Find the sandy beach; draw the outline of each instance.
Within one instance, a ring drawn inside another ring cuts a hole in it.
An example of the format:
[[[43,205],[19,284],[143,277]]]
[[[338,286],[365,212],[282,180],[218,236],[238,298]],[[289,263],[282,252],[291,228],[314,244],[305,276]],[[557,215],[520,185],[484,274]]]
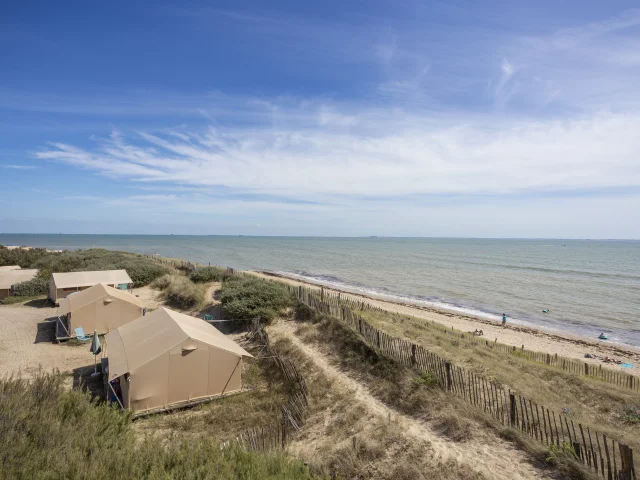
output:
[[[492,321],[407,303],[394,302],[324,286],[326,291],[339,292],[344,295],[361,300],[388,311],[409,315],[438,323],[444,326],[465,332],[483,329],[485,339],[520,348],[522,344],[527,349],[579,360],[614,370],[624,371],[625,373],[640,376],[640,350],[629,346],[595,341],[582,337],[562,332],[549,331],[511,324],[504,328],[497,323]],[[321,285],[264,272],[250,272],[256,275],[267,278],[276,278],[291,285],[302,285],[319,288]],[[611,357],[624,363],[632,363],[635,368],[624,368],[617,364],[603,362],[599,359],[591,359],[583,357],[587,353]]]

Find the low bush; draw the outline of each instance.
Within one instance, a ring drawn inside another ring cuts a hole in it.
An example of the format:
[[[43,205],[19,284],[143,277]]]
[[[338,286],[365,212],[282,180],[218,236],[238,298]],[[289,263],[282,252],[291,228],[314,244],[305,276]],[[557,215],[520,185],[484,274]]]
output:
[[[187,277],[180,275],[164,275],[152,283],[155,287],[161,289],[168,303],[176,307],[186,309],[198,306],[204,302],[205,290],[203,286],[195,284]]]
[[[62,378],[51,374],[39,374],[31,381],[0,378],[0,474],[0,478],[34,479],[70,478],[103,480],[118,478],[168,479],[173,478],[196,479],[306,479],[313,478],[305,466],[281,453],[260,454],[247,452],[236,448],[221,449],[219,444],[207,435],[181,439],[177,437],[165,443],[150,436],[136,440],[129,415],[121,413],[105,404],[97,405],[85,394],[63,388]]]
[[[13,286],[13,295],[24,297],[25,296],[36,296],[46,294],[48,293],[49,282],[47,278],[44,278],[39,276],[28,281],[22,282]]]
[[[241,320],[250,320],[258,317],[265,323],[269,323],[277,316],[283,314],[292,303],[292,297],[286,288],[281,284],[249,276],[227,277],[222,286],[220,300],[226,314],[229,318]]]
[[[202,267],[204,268],[199,268],[190,273],[190,279],[196,283],[202,283],[215,281],[217,282],[221,281],[225,278],[226,274],[226,270],[222,268],[218,267]]]

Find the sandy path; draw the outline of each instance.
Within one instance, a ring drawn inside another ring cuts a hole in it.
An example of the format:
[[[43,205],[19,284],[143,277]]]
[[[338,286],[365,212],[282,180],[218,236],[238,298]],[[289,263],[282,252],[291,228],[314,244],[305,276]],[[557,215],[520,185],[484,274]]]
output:
[[[330,378],[338,385],[350,393],[354,399],[362,404],[373,414],[386,418],[390,415],[403,426],[406,433],[413,437],[429,442],[438,458],[442,460],[453,459],[460,463],[465,464],[489,478],[504,479],[529,479],[552,478],[530,464],[525,454],[506,442],[496,437],[492,437],[490,442],[470,441],[460,444],[445,440],[425,423],[405,415],[386,405],[372,395],[366,387],[331,364],[329,358],[316,347],[305,343],[294,334],[296,327],[294,323],[281,321],[269,328],[269,334],[288,338]]]
[[[93,356],[89,351],[88,345],[73,347],[52,343],[54,335],[53,325],[43,323],[47,317],[55,315],[56,309],[50,308],[38,308],[19,305],[20,306],[0,306],[0,376],[13,374],[28,377],[32,376],[41,368],[46,371],[58,369],[62,372],[71,371],[75,368],[93,365]]]
[[[562,333],[553,333],[517,325],[509,325],[505,329],[493,322],[487,320],[440,311],[430,308],[381,300],[376,298],[351,293],[325,287],[326,291],[340,292],[341,294],[355,299],[362,300],[388,311],[412,316],[430,321],[465,332],[482,329],[487,340],[494,341],[519,348],[523,345],[527,349],[580,360],[592,364],[601,365],[605,368],[622,371],[626,373],[640,376],[640,350],[627,346],[623,346],[614,344],[596,343],[585,338]],[[624,369],[618,365],[612,364],[606,364],[597,359],[584,359],[584,353],[593,353],[609,356],[636,365],[631,369]],[[319,288],[318,285],[279,276],[279,280],[292,285],[302,285]],[[253,274],[267,278],[274,278],[261,273],[252,272]]]

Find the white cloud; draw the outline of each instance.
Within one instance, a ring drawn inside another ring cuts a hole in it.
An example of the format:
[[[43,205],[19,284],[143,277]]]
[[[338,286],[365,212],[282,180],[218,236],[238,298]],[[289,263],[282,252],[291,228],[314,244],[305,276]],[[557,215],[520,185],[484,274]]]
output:
[[[10,164],[0,164],[0,168],[14,169],[19,170],[28,170],[35,169],[36,167],[32,165],[28,165]]]
[[[440,117],[383,110],[352,111],[345,113],[329,107],[309,111],[305,122],[300,122],[300,111],[295,111],[294,122],[247,129],[237,128],[194,130],[181,130],[179,135],[142,132],[125,138],[119,133],[98,141],[92,149],[57,143],[35,155],[41,159],[57,161],[130,181],[194,187],[209,186],[250,195],[278,195],[300,200],[326,202],[337,197],[393,198],[420,195],[480,195],[640,187],[640,163],[636,160],[640,147],[640,114],[600,112],[565,120],[536,121],[486,116]],[[326,128],[318,128],[318,119],[325,122]]]

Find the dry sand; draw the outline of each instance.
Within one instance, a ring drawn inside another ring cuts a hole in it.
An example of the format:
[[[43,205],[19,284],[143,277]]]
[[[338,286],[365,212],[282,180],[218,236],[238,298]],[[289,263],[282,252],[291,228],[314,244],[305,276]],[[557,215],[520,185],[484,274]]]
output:
[[[373,305],[391,312],[395,312],[435,322],[447,327],[456,329],[464,332],[472,332],[478,329],[483,330],[485,339],[512,346],[519,348],[523,345],[527,349],[575,359],[631,374],[640,376],[640,350],[629,346],[594,341],[581,337],[563,333],[545,331],[513,324],[504,328],[495,322],[487,320],[405,303],[393,302],[325,287],[326,291],[339,292],[343,295],[360,300],[364,300]],[[631,369],[627,369],[615,364],[604,363],[597,359],[588,359],[583,356],[587,353],[612,357],[625,363],[631,363],[635,367]],[[277,275],[278,279],[292,285],[302,285],[319,288],[318,285],[284,277]],[[266,278],[273,278],[275,275],[258,272],[250,272],[256,275]]]
[[[20,305],[2,305],[0,309],[0,376],[13,375],[24,377],[31,377],[40,370],[49,371],[71,372],[78,368],[93,365],[94,357],[89,351],[89,345],[69,346],[55,343],[55,324],[47,319],[55,316],[57,309],[49,307],[38,308],[34,306]]]

